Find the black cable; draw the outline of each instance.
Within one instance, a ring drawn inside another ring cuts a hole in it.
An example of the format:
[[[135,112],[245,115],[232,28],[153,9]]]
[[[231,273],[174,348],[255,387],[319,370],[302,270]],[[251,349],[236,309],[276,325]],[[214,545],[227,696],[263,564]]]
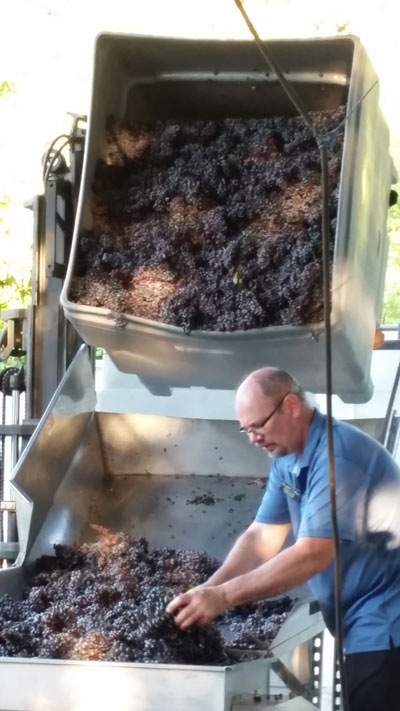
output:
[[[382,432],[379,438],[379,442],[386,447],[387,442],[386,442],[389,426],[391,419],[392,411],[400,380],[400,362],[399,362],[396,373],[390,396],[387,408],[383,427]]]
[[[72,139],[72,136],[68,136],[67,139],[54,154],[50,160],[44,175],[43,181],[45,186],[47,181],[47,180],[53,166],[58,157],[60,156],[65,147],[69,144]]]
[[[333,129],[332,129],[325,134],[325,137],[331,136],[333,134],[346,122],[358,107],[358,106],[362,104],[365,99],[368,95],[374,88],[379,82],[378,77],[362,96],[359,100],[345,116],[341,122]]]
[[[303,118],[310,130],[320,150],[322,185],[322,233],[323,255],[323,286],[324,308],[325,346],[326,374],[326,398],[327,412],[326,425],[328,449],[331,517],[334,547],[335,595],[335,614],[337,653],[340,675],[343,711],[348,711],[348,703],[346,677],[344,663],[341,568],[340,541],[337,520],[336,497],[336,484],[333,442],[332,411],[332,351],[331,328],[331,305],[329,235],[329,179],[326,137],[319,135],[307,111],[294,90],[286,79],[278,64],[271,56],[264,43],[259,36],[247,15],[240,0],[234,0],[263,57],[276,73],[282,87]]]
[[[331,280],[330,259],[329,212],[329,181],[328,158],[326,145],[321,145],[320,150],[322,177],[322,235],[323,257],[323,287],[324,309],[325,345],[326,379],[327,434],[329,467],[330,509],[333,536],[334,552],[335,608],[336,645],[340,677],[343,711],[347,711],[348,707],[347,683],[344,659],[344,647],[342,601],[342,577],[340,547],[340,537],[337,517],[336,496],[336,483],[334,453],[332,417],[332,350],[331,327],[331,293],[330,284]]]
[[[43,182],[46,184],[48,177],[55,162],[67,145],[76,138],[77,128],[79,121],[87,121],[87,115],[79,115],[71,114],[74,119],[71,130],[69,134],[60,134],[53,140],[46,152],[43,162]],[[51,155],[57,142],[62,139],[66,139],[59,149],[55,152],[53,156]]]
[[[45,176],[47,167],[50,157],[52,151],[53,151],[54,147],[58,141],[64,138],[64,139],[68,139],[71,137],[67,134],[61,134],[55,138],[50,145],[46,152],[45,156],[43,160],[43,179],[45,182]]]
[[[303,118],[312,133],[316,142],[319,147],[321,142],[334,133],[343,125],[379,82],[379,78],[376,79],[359,100],[349,111],[336,127],[325,134],[319,133],[316,129],[301,99],[285,76],[279,65],[269,51],[264,41],[261,39],[243,7],[241,0],[233,0],[238,8],[260,51],[267,63],[275,72],[282,86],[290,99]]]
[[[303,118],[310,130],[316,141],[317,145],[319,145],[318,135],[314,125],[302,101],[284,75],[279,65],[270,53],[265,43],[260,37],[243,7],[241,0],[234,0],[234,1],[254,39],[263,57],[267,63],[275,72],[283,88],[292,102]]]

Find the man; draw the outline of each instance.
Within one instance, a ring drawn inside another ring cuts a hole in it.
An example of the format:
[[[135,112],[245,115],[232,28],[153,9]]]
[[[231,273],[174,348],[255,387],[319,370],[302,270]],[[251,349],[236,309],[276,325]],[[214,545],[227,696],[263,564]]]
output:
[[[239,538],[221,566],[206,583],[175,598],[166,608],[181,628],[208,623],[226,608],[280,594],[307,581],[320,606],[328,628],[335,634],[333,549],[330,500],[326,418],[307,403],[302,388],[287,372],[274,368],[263,368],[250,374],[237,389],[236,404],[238,418],[251,443],[263,449],[273,461],[266,491],[254,521]],[[381,445],[364,433],[348,424],[334,421],[334,449],[336,476],[336,497],[342,565],[342,608],[350,707],[351,711],[398,711],[400,707],[400,519],[396,514],[399,509],[400,471],[393,459]],[[294,533],[295,543],[283,549],[290,528]]]

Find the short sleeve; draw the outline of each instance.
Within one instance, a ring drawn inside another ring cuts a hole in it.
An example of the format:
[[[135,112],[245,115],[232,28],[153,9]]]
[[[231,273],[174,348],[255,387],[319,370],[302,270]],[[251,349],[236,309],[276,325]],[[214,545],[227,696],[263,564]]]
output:
[[[276,462],[274,462],[270,472],[265,493],[254,520],[259,523],[267,523],[280,524],[290,522],[290,517],[286,497],[282,490],[280,473]]]
[[[302,512],[301,522],[298,533],[298,537],[333,537],[331,518],[329,475],[329,465],[327,455],[320,458],[318,462],[308,473],[307,489],[305,505]],[[367,478],[362,470],[353,463],[344,458],[335,458],[336,506],[339,534],[340,538],[347,540],[354,540],[357,534],[356,530],[359,506],[365,495]]]

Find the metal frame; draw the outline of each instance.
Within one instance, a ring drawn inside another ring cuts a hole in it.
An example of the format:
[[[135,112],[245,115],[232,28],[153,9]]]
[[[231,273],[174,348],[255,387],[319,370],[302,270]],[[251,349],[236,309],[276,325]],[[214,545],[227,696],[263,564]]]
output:
[[[7,323],[1,334],[0,360],[6,363],[9,356],[26,356],[26,366],[6,368],[0,372],[0,383],[2,402],[2,412],[0,431],[0,560],[15,560],[18,551],[15,517],[15,502],[9,500],[7,489],[11,473],[82,341],[73,327],[67,321],[59,304],[60,296],[69,256],[76,205],[80,182],[85,131],[79,124],[85,117],[74,114],[70,142],[69,166],[62,160],[57,169],[49,170],[44,187],[44,194],[36,196],[24,206],[33,210],[33,240],[32,305],[27,308],[2,311],[2,318]],[[20,404],[22,392],[25,396],[24,412]],[[9,441],[11,441],[11,454],[6,457]]]

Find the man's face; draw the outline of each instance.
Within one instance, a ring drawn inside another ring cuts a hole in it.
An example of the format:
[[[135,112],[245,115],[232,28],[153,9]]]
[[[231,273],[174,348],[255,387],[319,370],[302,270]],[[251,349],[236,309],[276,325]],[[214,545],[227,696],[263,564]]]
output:
[[[252,444],[262,448],[271,459],[287,455],[297,450],[294,440],[295,433],[293,420],[287,397],[294,397],[284,392],[278,397],[273,398],[264,394],[257,384],[250,384],[250,386],[238,392],[236,402],[237,413],[242,427]]]

